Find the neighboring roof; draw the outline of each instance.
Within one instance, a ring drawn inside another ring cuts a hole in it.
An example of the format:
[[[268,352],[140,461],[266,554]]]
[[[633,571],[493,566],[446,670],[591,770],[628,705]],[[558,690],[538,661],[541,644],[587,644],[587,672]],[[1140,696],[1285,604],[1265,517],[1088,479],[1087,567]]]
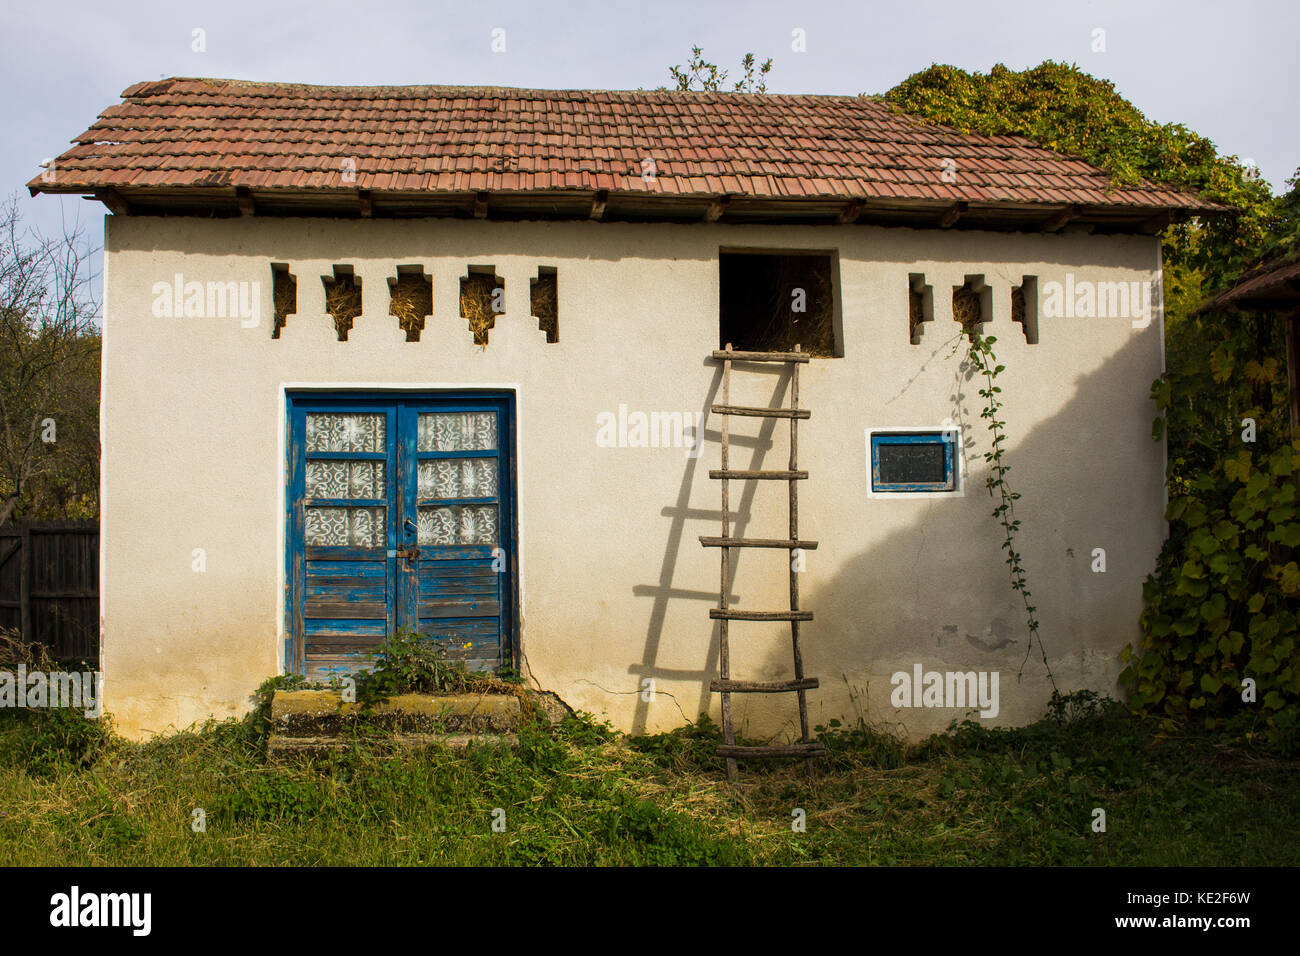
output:
[[[30,192],[83,193],[104,200],[115,212],[249,212],[277,214],[572,216],[613,219],[869,221],[1012,228],[1060,228],[1071,219],[1103,229],[1158,228],[1171,217],[1227,210],[1194,195],[1147,183],[1134,188],[1112,189],[1109,176],[1079,159],[1062,156],[1021,137],[965,134],[893,112],[882,102],[865,97],[719,93],[571,91],[457,87],[331,87],[208,79],[173,78],[133,85],[55,163],[53,178],[32,179]],[[654,160],[654,179],[642,178],[645,160]]]
[[[1208,300],[1197,309],[1197,313],[1213,311],[1289,311],[1300,309],[1300,252],[1293,253],[1269,260],[1244,273],[1233,286]]]

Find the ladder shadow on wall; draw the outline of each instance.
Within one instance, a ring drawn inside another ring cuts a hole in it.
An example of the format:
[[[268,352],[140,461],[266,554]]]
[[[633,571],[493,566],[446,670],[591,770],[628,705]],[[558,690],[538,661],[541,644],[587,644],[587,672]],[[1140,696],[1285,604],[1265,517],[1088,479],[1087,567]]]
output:
[[[716,607],[719,595],[717,585],[704,589],[673,586],[678,556],[683,547],[701,549],[698,534],[716,534],[721,522],[721,508],[691,508],[690,498],[697,471],[704,458],[703,450],[697,458],[687,459],[675,503],[663,508],[659,514],[672,519],[664,550],[658,584],[634,585],[633,596],[654,598],[641,660],[628,668],[639,684],[644,679],[699,682],[701,694],[692,712],[677,702],[685,719],[693,721],[713,710],[710,681],[716,676],[720,642],[720,621],[708,621],[707,608]],[[698,606],[699,635],[709,634],[706,658],[700,671],[659,667],[658,660],[670,601],[688,601]],[[733,451],[751,450],[752,456],[748,464],[733,463],[732,467],[761,470],[767,453],[774,448],[773,435],[780,420],[766,417],[760,420],[758,436],[730,435],[729,442]],[[730,515],[735,536],[744,536],[759,482],[746,482]],[[713,373],[702,407],[706,423],[719,418],[710,414],[722,382],[722,364],[709,359],[701,363]],[[751,374],[768,374],[778,379],[768,405],[780,404],[788,392],[791,376],[787,368],[764,368]],[[647,729],[649,705],[638,692],[632,732],[641,735]],[[721,431],[706,425],[701,445],[720,445]],[[733,551],[731,577],[734,582],[740,554]],[[717,493],[717,484],[709,481],[704,490]],[[729,594],[731,604],[741,603],[738,594]],[[705,624],[713,625],[706,633]]]

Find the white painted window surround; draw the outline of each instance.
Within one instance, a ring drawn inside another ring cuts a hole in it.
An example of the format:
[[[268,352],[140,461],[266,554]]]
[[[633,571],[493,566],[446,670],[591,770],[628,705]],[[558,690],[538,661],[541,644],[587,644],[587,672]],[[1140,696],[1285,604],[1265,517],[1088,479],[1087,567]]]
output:
[[[885,426],[869,427],[865,429],[865,458],[864,479],[868,498],[875,500],[902,500],[960,498],[965,496],[965,463],[963,427],[945,420],[945,423],[925,426]],[[878,434],[941,434],[945,432],[954,433],[954,450],[955,490],[943,491],[878,492],[873,489],[872,474],[872,436]]]

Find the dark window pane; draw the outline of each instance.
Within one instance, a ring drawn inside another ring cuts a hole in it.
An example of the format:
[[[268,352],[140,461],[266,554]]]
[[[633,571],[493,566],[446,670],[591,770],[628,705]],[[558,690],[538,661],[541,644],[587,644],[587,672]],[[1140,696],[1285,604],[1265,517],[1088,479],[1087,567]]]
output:
[[[878,482],[882,484],[945,484],[948,480],[945,464],[945,450],[942,442],[908,443],[888,443],[882,442],[877,445],[878,459]]]

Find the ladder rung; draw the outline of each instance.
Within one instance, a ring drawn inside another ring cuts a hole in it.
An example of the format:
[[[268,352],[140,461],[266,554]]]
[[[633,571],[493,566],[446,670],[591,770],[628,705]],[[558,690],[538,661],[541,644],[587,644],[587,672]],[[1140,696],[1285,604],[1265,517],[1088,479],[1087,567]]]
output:
[[[782,470],[710,470],[709,475],[710,479],[755,480],[803,480],[809,478],[809,472],[800,470],[796,471]]]
[[[774,408],[721,405],[714,404],[711,409],[713,414],[754,417],[809,419],[811,415],[811,411],[807,409]]]
[[[768,621],[813,621],[813,611],[753,611],[713,608],[709,608],[709,619],[720,620]]]
[[[814,550],[819,546],[817,541],[806,540],[717,537],[700,536],[701,544],[705,547],[747,547]]]
[[[711,682],[710,688],[712,692],[729,693],[776,693],[815,689],[819,687],[818,678],[807,678],[796,680],[768,682],[754,681],[741,681],[715,678]]]
[[[792,757],[807,757],[825,754],[825,745],[816,742],[776,746],[718,745],[716,752],[719,756],[733,758],[769,758]]]
[[[713,359],[729,359],[737,361],[762,362],[781,362],[808,363],[810,356],[806,353],[778,352],[736,351],[716,350],[712,354]]]

